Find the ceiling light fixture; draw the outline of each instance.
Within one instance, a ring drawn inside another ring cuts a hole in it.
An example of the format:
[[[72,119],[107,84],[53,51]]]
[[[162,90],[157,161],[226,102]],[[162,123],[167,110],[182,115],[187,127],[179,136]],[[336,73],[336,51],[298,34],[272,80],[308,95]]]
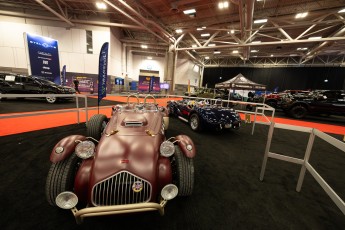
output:
[[[303,18],[307,16],[308,14],[308,12],[303,12],[305,13],[300,13],[296,14],[295,18]]]
[[[338,13],[345,13],[345,8],[343,9],[338,11]]]
[[[254,23],[255,24],[265,23],[269,20],[267,19],[257,19],[259,20],[255,20]]]
[[[192,45],[193,49],[194,48],[198,46],[195,44]]]
[[[206,34],[201,34],[201,37],[207,37],[211,35],[208,33],[204,33]]]
[[[203,28],[197,28],[197,31],[199,31],[203,30]]]
[[[233,49],[232,53],[236,54],[240,52],[238,50],[234,50]]]
[[[255,53],[259,51],[260,50],[251,50],[251,53]]]
[[[100,9],[104,10],[108,8],[107,7],[105,3],[101,2],[97,2],[96,5],[97,8]]]
[[[214,51],[214,54],[220,54],[222,52],[218,51]]]
[[[175,29],[176,33],[182,33],[184,31],[181,29],[176,29],[176,31]]]
[[[218,8],[221,9],[228,8],[229,7],[229,3],[227,1],[223,1],[218,3]]]
[[[196,10],[194,9],[188,9],[190,10],[186,10],[182,12],[187,15],[194,14],[196,13]]]
[[[302,48],[297,48],[297,50],[307,50],[309,48],[304,47]]]
[[[207,56],[204,58],[207,60],[210,58]]]
[[[146,45],[141,45],[141,48],[146,49],[149,47]]]
[[[208,44],[209,47],[215,46],[215,44]]]

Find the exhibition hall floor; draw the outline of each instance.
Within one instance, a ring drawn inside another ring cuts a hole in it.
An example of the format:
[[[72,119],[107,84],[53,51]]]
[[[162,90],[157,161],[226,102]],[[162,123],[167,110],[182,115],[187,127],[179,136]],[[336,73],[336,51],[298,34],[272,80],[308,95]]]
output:
[[[50,165],[49,158],[51,150],[60,139],[69,135],[86,133],[85,123],[75,124],[75,112],[69,115],[63,113],[58,116],[62,118],[73,117],[73,124],[61,124],[56,127],[42,127],[43,129],[0,137],[0,156],[3,161],[0,167],[1,182],[0,187],[2,213],[0,217],[0,229],[151,229],[345,229],[345,216],[327,195],[311,175],[307,173],[300,193],[295,191],[300,169],[299,165],[272,159],[268,160],[264,181],[259,181],[259,176],[267,139],[268,127],[264,125],[257,125],[253,136],[251,134],[252,124],[244,124],[239,130],[207,131],[197,133],[192,131],[188,124],[171,117],[167,137],[183,134],[189,135],[195,143],[197,152],[194,162],[195,168],[195,183],[194,192],[191,197],[177,198],[169,202],[162,217],[156,212],[125,214],[114,216],[86,218],[84,224],[77,226],[71,212],[49,206],[45,198],[45,181]],[[345,153],[316,137],[309,162],[338,194],[345,201]],[[294,157],[303,158],[308,141],[308,134],[287,130],[275,129],[270,151]],[[41,101],[29,100],[14,102],[8,101],[0,102],[0,111],[2,115],[24,112],[73,108],[74,102],[51,105]],[[56,118],[42,120],[50,114],[23,124],[12,124],[13,130],[22,125],[28,126],[32,123],[52,123]],[[0,129],[3,130],[9,118],[1,119]],[[114,101],[102,100],[102,106],[114,105]],[[97,99],[88,101],[90,107],[96,106]],[[345,135],[330,134],[341,141]],[[336,121],[327,124],[344,127]],[[100,111],[108,114],[112,109],[108,108]],[[322,119],[321,123],[328,123]],[[315,123],[312,117],[311,123]]]
[[[1,182],[0,187],[1,196],[0,203],[2,210],[0,218],[1,229],[27,230],[36,229],[138,229],[252,229],[344,229],[345,217],[308,172],[300,193],[295,192],[300,166],[272,159],[268,160],[264,181],[259,181],[259,176],[266,143],[268,127],[263,125],[257,125],[254,135],[250,135],[251,125],[245,124],[238,130],[215,132],[211,131],[198,133],[192,131],[188,125],[175,118],[171,118],[167,137],[183,134],[189,135],[195,143],[197,154],[194,161],[195,169],[195,185],[193,195],[189,197],[177,198],[169,202],[165,209],[165,215],[161,216],[156,212],[125,214],[113,216],[86,218],[82,225],[77,226],[71,211],[49,206],[45,198],[45,181],[50,165],[49,158],[51,150],[60,139],[70,134],[86,134],[85,123],[76,124],[0,137],[1,151],[0,155],[3,162],[0,167]],[[317,138],[311,156],[311,163],[341,197],[345,200],[345,154]],[[308,134],[276,129],[273,137],[272,152],[282,153],[294,157],[302,158],[308,142]],[[331,135],[340,140],[341,135]]]

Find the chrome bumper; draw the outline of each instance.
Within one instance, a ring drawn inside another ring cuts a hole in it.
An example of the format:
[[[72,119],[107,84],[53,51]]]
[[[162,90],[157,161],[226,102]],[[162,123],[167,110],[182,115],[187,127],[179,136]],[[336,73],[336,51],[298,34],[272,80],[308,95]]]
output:
[[[138,212],[153,211],[157,210],[160,214],[160,215],[164,215],[164,208],[167,202],[166,200],[162,200],[159,204],[151,202],[147,203],[130,204],[122,205],[105,206],[93,207],[86,208],[79,210],[75,207],[71,209],[72,212],[75,217],[77,224],[81,224],[82,223],[84,218],[87,217],[97,216],[110,215],[128,213]]]

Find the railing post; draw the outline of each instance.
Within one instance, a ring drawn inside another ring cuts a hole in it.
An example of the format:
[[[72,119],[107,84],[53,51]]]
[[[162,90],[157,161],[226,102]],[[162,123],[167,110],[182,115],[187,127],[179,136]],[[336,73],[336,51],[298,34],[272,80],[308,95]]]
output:
[[[255,107],[255,111],[254,120],[252,128],[252,131],[251,133],[253,136],[254,132],[255,126],[257,114],[258,112],[258,107]]]
[[[78,125],[80,122],[80,118],[79,113],[80,113],[79,108],[79,96],[78,98],[77,94],[75,94],[76,105],[77,111],[77,121]]]
[[[306,163],[308,163],[310,156],[313,145],[315,138],[314,129],[312,129],[310,134],[307,146],[305,153],[304,159],[301,168],[298,181],[296,188],[296,191],[299,192],[301,191],[301,188],[303,183],[306,170]]]
[[[88,120],[88,108],[87,97],[85,94],[84,98],[85,96],[85,109],[86,121],[85,121],[87,124]]]
[[[270,148],[272,140],[273,134],[275,124],[273,121],[270,125],[270,126],[268,134],[267,143],[266,145],[264,157],[261,169],[260,177],[260,181],[263,181],[266,165],[267,163],[268,155]]]

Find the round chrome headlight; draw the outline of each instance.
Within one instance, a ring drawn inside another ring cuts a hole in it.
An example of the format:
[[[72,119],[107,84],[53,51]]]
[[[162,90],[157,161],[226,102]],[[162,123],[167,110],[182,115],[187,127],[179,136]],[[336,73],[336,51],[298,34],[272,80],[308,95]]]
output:
[[[170,141],[164,141],[160,146],[160,151],[161,155],[165,157],[169,157],[174,154],[175,150],[175,148],[174,144]]]
[[[175,185],[173,184],[169,184],[165,186],[164,187],[161,192],[161,196],[162,196],[164,200],[170,200],[176,197],[178,193],[178,187]]]
[[[78,202],[78,197],[72,192],[70,192],[66,191],[61,193],[56,197],[55,201],[58,207],[62,208],[63,209],[70,209],[76,206]]]
[[[95,149],[95,145],[92,141],[86,140],[87,141],[83,141],[78,144],[75,149],[75,152],[77,156],[83,159],[86,159],[92,157],[94,154]]]

